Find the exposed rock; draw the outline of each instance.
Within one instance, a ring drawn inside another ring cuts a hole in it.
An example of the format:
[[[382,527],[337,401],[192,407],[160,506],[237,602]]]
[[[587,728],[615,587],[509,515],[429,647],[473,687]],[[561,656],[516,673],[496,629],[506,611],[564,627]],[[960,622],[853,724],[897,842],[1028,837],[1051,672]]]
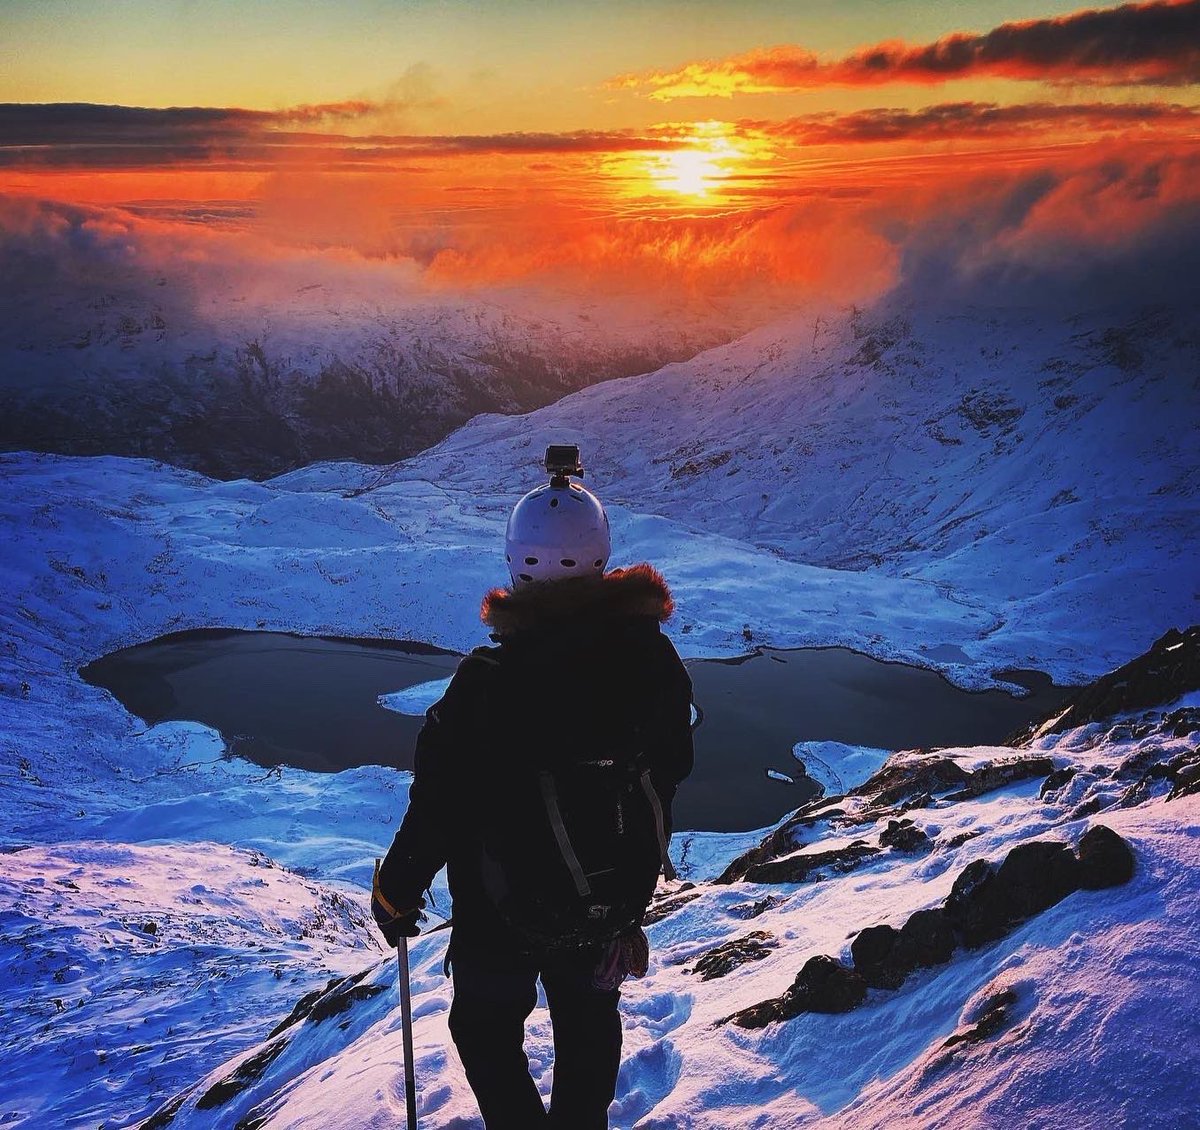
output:
[[[643,919],[643,926],[652,925],[664,919],[690,902],[700,897],[701,892],[695,891],[671,897],[655,904],[648,908]]]
[[[969,775],[955,760],[946,757],[930,756],[909,759],[897,764],[886,763],[879,771],[850,794],[869,797],[879,805],[893,805],[907,798],[944,792],[949,789],[966,784]]]
[[[1030,841],[1012,848],[998,869],[983,860],[973,861],[958,877],[944,906],[946,916],[967,947],[974,949],[1004,936],[1015,924],[1053,905],[1080,886],[1080,870],[1078,862],[1068,845],[1055,841]]]
[[[1050,793],[1059,790],[1073,779],[1077,772],[1075,767],[1065,767],[1053,771],[1045,779],[1039,791],[1039,799],[1045,798]]]
[[[704,981],[724,976],[741,965],[766,958],[778,944],[770,932],[758,930],[739,938],[728,941],[705,953],[695,964],[693,970]]]
[[[345,1010],[354,1001],[346,996],[350,990],[368,976],[372,969],[368,968],[347,977],[330,979],[324,987],[313,990],[301,997],[292,1010],[268,1035],[269,1040],[299,1021],[312,1016],[319,1002],[329,1000],[325,1007],[328,1011],[324,1011],[314,1022]],[[374,991],[366,995],[371,996],[377,992],[382,991],[382,987],[373,987]]]
[[[990,896],[990,890],[995,881],[995,869],[985,860],[975,860],[958,876],[944,905],[945,914],[968,948],[976,948],[1003,935],[1006,925],[1006,918],[998,900]]]
[[[785,1018],[802,1012],[841,1013],[849,1011],[861,1003],[865,997],[867,986],[861,975],[826,955],[815,955],[806,962],[790,988],[785,992],[782,1003],[782,1011]]]
[[[950,960],[956,945],[954,930],[941,907],[917,911],[909,918],[901,929],[897,947],[897,959],[907,969],[924,968],[944,964]]]
[[[885,961],[893,949],[899,937],[899,931],[888,925],[878,925],[862,929],[854,939],[851,949],[855,967],[860,970],[866,966],[877,966]]]
[[[768,1024],[783,1018],[779,1008],[779,999],[769,999],[741,1010],[731,1015],[720,1019],[716,1022],[717,1027],[729,1022],[744,1029],[751,1030],[763,1028]]]
[[[893,989],[899,987],[913,970],[943,964],[950,960],[958,941],[949,920],[940,907],[914,912],[899,931],[889,926],[869,927],[858,934],[851,947],[855,968],[871,987]]]
[[[1012,1022],[1014,1009],[1018,1000],[1016,992],[1009,987],[997,993],[984,1004],[982,1014],[972,1026],[954,1032],[941,1046],[948,1049],[962,1043],[977,1043],[998,1033]]]
[[[860,974],[825,955],[816,955],[808,960],[788,990],[780,997],[758,1003],[718,1021],[718,1025],[731,1022],[744,1029],[757,1029],[777,1020],[786,1020],[805,1012],[840,1013],[849,1011],[861,1004],[866,995],[867,985]]]
[[[773,860],[750,867],[744,876],[745,881],[755,883],[800,883],[826,870],[842,873],[855,869],[864,859],[880,853],[880,849],[859,840],[841,849],[806,854],[802,853],[777,860]]]
[[[1167,799],[1172,800],[1200,791],[1200,750],[1194,750],[1184,758],[1176,769],[1174,786]]]
[[[925,831],[915,826],[911,820],[904,819],[889,821],[886,829],[880,834],[879,842],[882,847],[889,847],[899,852],[914,853],[923,850],[929,846],[929,838]]]
[[[819,797],[800,807],[759,844],[736,857],[714,882],[726,884],[738,881],[743,878],[749,868],[793,851],[801,846],[797,838],[798,829],[811,826],[818,821],[844,816],[842,809],[829,808],[829,798]]]
[[[1162,722],[1167,731],[1174,737],[1187,737],[1200,731],[1200,710],[1193,708],[1182,708],[1166,714],[1162,717]]]
[[[1060,733],[1090,722],[1101,721],[1118,714],[1171,704],[1188,692],[1200,689],[1200,625],[1195,625],[1182,632],[1173,628],[1157,641],[1148,652],[1081,689],[1074,695],[1067,709],[1054,718],[1032,726],[1009,741],[1009,745],[1020,745],[1036,734]]]
[[[288,1046],[290,1038],[282,1037],[265,1044],[254,1054],[243,1060],[232,1073],[216,1083],[197,1100],[196,1109],[210,1109],[222,1105],[245,1090],[260,1078],[267,1068]]]
[[[742,919],[752,919],[780,905],[786,900],[781,896],[769,895],[753,902],[734,905],[726,908],[726,913],[734,917]]]
[[[1099,889],[1123,884],[1132,878],[1135,868],[1135,856],[1126,841],[1106,825],[1096,824],[1083,834],[1079,843],[1079,884],[1085,889]]]
[[[385,986],[377,984],[343,984],[334,990],[323,995],[314,1005],[308,1018],[314,1025],[346,1011],[355,1003],[371,999],[385,991]]]
[[[1151,744],[1140,750],[1123,760],[1112,775],[1122,779],[1135,779],[1140,781],[1148,777],[1167,778],[1173,775],[1169,766],[1164,763],[1164,754],[1161,746]]]
[[[1009,921],[1014,923],[1034,915],[1056,904],[1080,886],[1079,862],[1068,844],[1037,840],[1017,845],[1006,856],[996,875],[996,892],[1003,896],[1008,906]]]
[[[900,934],[895,928],[887,925],[878,925],[861,930],[850,946],[855,969],[870,987],[894,989],[900,987],[908,972],[893,960]]]
[[[163,1130],[171,1124],[185,1102],[192,1092],[189,1090],[185,1090],[171,1099],[157,1110],[154,1114],[139,1124],[137,1130]]]
[[[273,1028],[268,1037],[272,1038],[292,1025],[308,1016],[317,1000],[327,992],[332,990],[343,978],[332,978],[324,988],[315,989],[304,995],[298,1000],[289,1014]]]
[[[995,762],[983,766],[968,774],[964,788],[944,798],[956,802],[971,799],[1022,780],[1040,776],[1046,777],[1055,770],[1053,760],[1047,757],[1029,757]]]
[[[1171,784],[1164,774],[1147,774],[1124,791],[1117,801],[1118,808],[1131,808],[1145,803],[1159,796],[1167,796],[1171,790]]]
[[[942,846],[944,851],[950,851],[973,839],[978,838],[981,833],[978,829],[967,829],[946,840],[942,840]]]

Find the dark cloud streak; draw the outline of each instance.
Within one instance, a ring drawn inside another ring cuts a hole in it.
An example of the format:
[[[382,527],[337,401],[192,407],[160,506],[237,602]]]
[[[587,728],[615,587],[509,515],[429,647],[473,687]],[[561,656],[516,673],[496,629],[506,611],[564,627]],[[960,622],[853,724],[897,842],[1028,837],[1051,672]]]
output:
[[[309,124],[335,116],[364,119],[373,107],[367,103],[340,103],[275,111],[199,107],[162,109],[86,104],[9,104],[0,104],[0,165],[105,168],[145,168],[157,165],[268,165],[273,161],[307,161],[335,167],[417,158],[462,155],[512,155],[579,154],[664,150],[685,147],[686,140],[623,131],[579,131],[564,133],[512,133],[488,135],[360,135],[291,129],[297,123]]]
[[[1157,0],[1103,9],[1086,9],[1058,17],[1004,23],[984,33],[955,32],[923,45],[892,41],[866,46],[839,59],[824,60],[799,44],[759,49],[721,60],[696,62],[673,72],[625,75],[612,81],[613,86],[646,90],[655,98],[806,90],[832,86],[874,86],[897,83],[939,84],[950,80],[986,77],[1101,85],[1185,85],[1200,82],[1200,0]]]
[[[1005,137],[1065,129],[1083,132],[1126,130],[1141,127],[1194,127],[1200,124],[1200,109],[1178,104],[1149,103],[1127,104],[1105,103],[1070,104],[1030,103],[1002,106],[994,103],[958,102],[937,104],[919,109],[876,108],[844,114],[821,114],[798,117],[779,122],[744,122],[742,127],[805,144],[833,144]]]

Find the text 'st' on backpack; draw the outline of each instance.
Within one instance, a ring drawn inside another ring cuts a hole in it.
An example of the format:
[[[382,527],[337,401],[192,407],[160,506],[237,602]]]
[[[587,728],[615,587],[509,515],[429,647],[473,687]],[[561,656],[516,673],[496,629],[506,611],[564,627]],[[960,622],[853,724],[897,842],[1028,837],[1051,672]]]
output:
[[[487,893],[508,925],[532,947],[552,949],[605,944],[640,923],[655,889],[660,871],[670,880],[676,877],[669,856],[662,809],[636,731],[616,747],[601,739],[551,749],[541,743],[543,753],[529,755],[518,764],[507,763],[503,786],[483,816],[483,878]]]

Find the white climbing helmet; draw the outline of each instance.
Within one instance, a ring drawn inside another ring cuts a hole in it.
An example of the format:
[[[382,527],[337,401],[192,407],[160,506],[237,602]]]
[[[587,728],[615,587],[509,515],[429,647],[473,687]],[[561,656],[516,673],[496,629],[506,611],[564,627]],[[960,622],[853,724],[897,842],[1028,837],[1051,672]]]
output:
[[[520,499],[511,513],[506,530],[506,559],[514,584],[582,576],[602,576],[611,551],[608,519],[598,499],[568,476],[583,474],[578,447],[573,445],[551,445],[546,451],[545,466],[552,476],[550,482],[531,491]]]

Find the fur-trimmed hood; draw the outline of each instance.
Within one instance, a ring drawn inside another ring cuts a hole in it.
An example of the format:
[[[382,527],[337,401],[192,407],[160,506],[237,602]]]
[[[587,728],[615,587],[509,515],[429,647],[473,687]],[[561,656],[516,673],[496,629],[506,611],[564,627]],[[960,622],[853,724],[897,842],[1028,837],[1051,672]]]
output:
[[[616,569],[600,577],[584,577],[523,584],[515,588],[496,588],[487,593],[482,602],[481,619],[499,636],[546,627],[553,623],[575,618],[606,619],[610,617],[649,616],[660,622],[667,620],[674,611],[673,597],[662,575],[649,564],[639,564],[623,569]]]

